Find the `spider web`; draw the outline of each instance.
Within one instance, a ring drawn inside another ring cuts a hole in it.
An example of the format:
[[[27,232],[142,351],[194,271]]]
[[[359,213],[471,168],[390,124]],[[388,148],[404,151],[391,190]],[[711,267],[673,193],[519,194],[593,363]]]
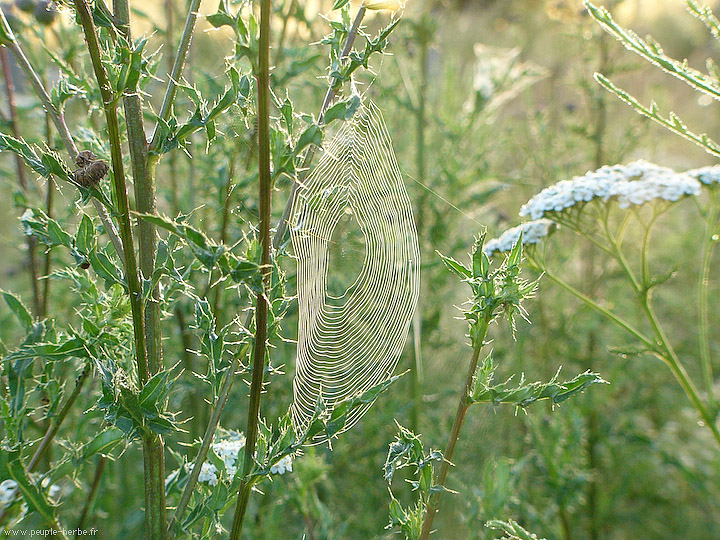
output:
[[[324,147],[320,162],[299,188],[290,223],[291,240],[297,263],[297,289],[299,316],[296,369],[292,418],[297,433],[304,431],[313,415],[319,398],[330,408],[336,403],[366,390],[390,377],[396,366],[406,340],[419,292],[419,246],[411,207],[381,112],[372,102],[367,101]],[[348,216],[354,217],[365,252],[357,278],[345,289],[334,295],[328,290],[329,272],[330,252],[338,247],[332,238]],[[344,429],[349,429],[370,408],[368,404],[350,413]]]

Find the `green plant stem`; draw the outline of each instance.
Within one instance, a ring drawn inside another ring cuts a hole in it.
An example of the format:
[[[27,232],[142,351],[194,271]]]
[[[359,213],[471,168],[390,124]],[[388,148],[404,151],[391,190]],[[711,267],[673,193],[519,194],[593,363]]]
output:
[[[271,268],[270,264],[272,247],[270,233],[271,191],[272,187],[269,122],[270,88],[269,59],[270,40],[271,0],[260,0],[260,29],[258,59],[258,70],[256,75],[257,95],[258,156],[259,178],[259,233],[262,250],[261,260],[263,279],[262,290],[257,294],[255,313],[255,331],[250,398],[247,422],[245,452],[242,477],[229,540],[240,540],[253,482],[250,477],[255,459],[255,450],[258,434],[259,412],[264,378],[267,334],[267,323]]]
[[[658,341],[653,342],[638,331],[625,321],[576,289],[555,276],[546,270],[545,275],[552,281],[560,286],[628,332],[645,345],[659,359],[666,363],[707,426],[711,431],[716,442],[720,447],[720,433],[705,405],[699,397],[697,390],[683,367],[676,356],[645,297],[645,301],[640,300],[641,307],[645,313],[652,327]]]
[[[426,119],[426,109],[428,40],[423,32],[419,45],[420,51],[418,57],[419,79],[417,95],[416,115],[416,170],[419,181],[424,184],[426,180],[426,167],[425,160],[426,146],[425,141]],[[422,335],[422,304],[419,298],[412,320],[414,366],[411,370],[410,386],[412,407],[411,412],[411,428],[414,433],[420,433],[419,423],[420,411],[422,404],[422,397],[423,369],[421,339]],[[426,191],[424,191],[419,206],[424,208]],[[418,223],[423,224],[425,220],[419,215]],[[421,225],[418,229],[418,236],[422,237]]]
[[[637,299],[651,326],[657,340],[657,344],[653,349],[657,357],[666,363],[711,432],[720,448],[720,431],[716,425],[713,417],[699,396],[697,389],[679,359],[654,312],[650,303],[650,292],[645,285],[641,287],[629,266],[620,246],[617,242],[613,242],[617,260],[635,288]],[[645,251],[648,247],[646,243],[643,247]],[[657,345],[661,346],[659,351]]]
[[[90,367],[86,366],[76,380],[74,389],[57,415],[53,420],[50,425],[38,447],[35,451],[28,465],[28,470],[33,471],[44,455],[58,431],[80,394],[86,380],[90,373]]]
[[[460,433],[465,416],[470,405],[469,398],[480,354],[490,321],[483,320],[482,325],[478,330],[478,336],[468,368],[455,416],[444,455],[435,484],[444,487],[448,476],[456,445],[459,439]],[[420,540],[427,540],[431,532],[433,520],[438,509],[440,492],[430,494],[427,504]]]
[[[710,200],[705,225],[705,232],[703,238],[703,251],[698,283],[698,310],[700,355],[704,381],[708,398],[711,404],[715,402],[714,391],[714,379],[710,349],[709,334],[708,299],[708,290],[710,278],[710,270],[714,244],[713,238],[716,233],[718,214],[720,203],[717,190],[712,189],[710,193]]]
[[[33,301],[33,311],[36,317],[42,317],[42,301],[40,292],[37,256],[37,242],[34,236],[28,235],[26,239],[28,270]],[[8,105],[11,133],[17,139],[21,139],[16,105],[14,84],[7,51],[3,46],[0,50],[0,55]],[[19,187],[24,196],[28,196],[28,182],[25,172],[25,165],[21,157],[15,153],[16,168]]]
[[[10,30],[11,41],[3,44],[8,48],[27,77],[36,94],[40,100],[47,114],[49,114],[71,159],[74,160],[78,153],[71,134],[65,121],[63,113],[55,108],[39,76],[32,66],[24,52]],[[122,243],[107,211],[98,200],[93,198],[92,202],[117,253],[124,262],[124,257]],[[0,5],[0,22],[8,31],[9,27],[2,8]]]
[[[139,379],[142,385],[147,382],[151,373],[147,355],[143,303],[137,263],[134,249],[132,229],[122,158],[122,150],[117,112],[117,102],[112,93],[110,82],[102,62],[97,33],[86,0],[73,0],[82,26],[98,84],[100,88],[109,135],[114,188],[121,236],[125,257],[126,277],[129,291],[134,331],[136,361]],[[154,434],[149,433],[142,436],[144,463],[146,534],[149,539],[165,539],[167,527],[164,488],[164,456],[162,439]]]
[[[43,291],[41,295],[40,317],[45,318],[47,314],[47,309],[50,296],[50,286],[51,280],[48,276],[50,275],[52,262],[51,259],[51,250],[47,250],[45,254],[43,271],[42,275],[45,277],[43,285]],[[45,212],[48,217],[53,218],[53,202],[55,189],[53,176],[47,179],[47,183],[45,201]],[[51,141],[52,136],[50,115],[46,113],[44,116],[45,122],[45,137],[48,142]]]
[[[107,125],[111,156],[112,178],[120,228],[120,234],[125,258],[126,276],[131,306],[136,350],[136,360],[140,383],[147,382],[148,376],[142,304],[142,290],[140,285],[134,247],[129,205],[126,186],[118,118],[116,108],[117,104],[112,93],[110,82],[102,62],[99,41],[87,0],[73,0],[84,33],[85,39],[101,94]]]
[[[158,115],[158,119],[149,148],[149,153],[153,154],[157,148],[157,144],[159,144],[160,126],[169,119],[177,92],[178,82],[182,76],[183,71],[189,50],[196,23],[201,0],[191,0],[179,46],[175,55],[173,67],[169,77],[165,95]]]
[[[291,0],[290,5],[288,9],[287,15],[283,18],[283,24],[280,36],[278,40],[277,51],[273,64],[276,66],[279,65],[284,53],[284,46],[285,40],[287,33],[287,29],[289,21],[292,15],[296,8],[297,4],[297,0]]]
[[[193,470],[184,489],[177,507],[171,519],[168,529],[172,532],[184,513],[197,480],[201,467],[204,462],[215,434],[219,420],[227,400],[235,378],[228,373],[235,373],[240,357],[244,355],[234,357],[232,367],[224,376],[221,386],[221,390],[206,430],[193,466]],[[356,17],[355,32],[348,35],[344,49],[346,58],[349,53],[357,33],[362,16],[360,14]],[[278,225],[278,229],[285,224],[294,200],[291,195],[286,204],[287,217],[285,214]],[[277,250],[285,234],[276,234],[272,240],[272,249]],[[320,112],[321,119],[332,101],[326,98]],[[308,165],[312,158],[306,159],[304,165]],[[332,83],[328,91],[332,92]],[[177,318],[182,319],[181,314]],[[248,485],[248,497],[250,487]],[[186,326],[180,322],[182,327]],[[197,468],[197,474],[194,473]]]
[[[704,402],[700,399],[698,391],[681,363],[660,324],[652,308],[649,303],[649,299],[645,297],[645,302],[642,302],[642,307],[659,341],[665,351],[664,355],[657,353],[655,355],[669,365],[673,374],[700,415],[704,422],[711,431],[719,447],[720,447],[720,433],[713,417],[709,412]]]
[[[207,426],[190,474],[174,513],[168,525],[168,533],[173,534],[175,526],[183,516],[198,480],[202,465],[205,461],[219,423],[222,412],[226,404],[235,375],[241,360],[247,352],[247,346],[243,346],[234,356],[231,365],[224,373],[218,398]]]
[[[313,144],[306,153],[301,166],[299,170],[304,171],[301,178],[292,184],[291,191],[281,218],[277,226],[273,241],[273,246],[280,246],[287,231],[287,225],[297,194],[297,190],[303,183],[309,173],[309,168],[315,154],[316,148]],[[349,56],[356,38],[362,21],[366,12],[366,8],[361,6],[357,13],[347,37],[340,59],[341,63]],[[338,92],[339,88],[337,84],[337,79],[333,77],[326,92],[318,119],[318,123],[320,126],[324,125],[324,119],[326,111],[331,105]]]
[[[138,92],[122,95],[127,129],[128,146],[130,152],[136,208],[138,212],[156,214],[155,182],[148,163],[147,142],[143,122],[142,103]],[[164,443],[163,438],[155,434],[146,434],[143,438],[143,448],[145,467],[145,501],[146,505],[145,520],[146,530],[149,537],[158,539],[165,538],[167,527],[166,517]],[[155,286],[151,292],[150,299],[143,306],[143,318],[148,376],[151,377],[163,369],[162,350],[162,334],[159,286]],[[139,220],[137,227],[139,254],[139,269],[143,280],[151,280],[154,271],[157,242],[157,233],[154,225],[146,220]],[[130,27],[130,12],[128,0],[114,0],[114,14],[121,34],[131,43],[132,39]]]
[[[57,415],[52,421],[48,427],[41,441],[32,456],[27,467],[29,472],[34,471],[40,461],[44,456],[58,431],[81,392],[84,384],[90,372],[90,368],[86,366],[76,380],[74,389]],[[12,505],[6,505],[0,512],[0,523],[4,522],[7,510]],[[11,495],[11,501],[17,496],[18,490],[16,487],[14,494]]]
[[[85,522],[94,504],[101,481],[104,470],[108,460],[108,458],[104,456],[99,456],[91,485],[87,498],[76,527],[76,539],[80,536],[81,531],[83,531],[85,526]]]
[[[541,265],[538,265],[538,268],[542,268],[546,277],[555,283],[616,324],[625,330],[654,352],[657,345],[627,322],[609,310],[605,308],[581,292],[551,273]]]

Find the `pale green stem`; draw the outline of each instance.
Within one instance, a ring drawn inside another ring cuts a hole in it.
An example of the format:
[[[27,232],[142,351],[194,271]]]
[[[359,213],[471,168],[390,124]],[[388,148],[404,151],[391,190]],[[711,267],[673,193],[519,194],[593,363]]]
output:
[[[720,208],[720,203],[717,190],[713,189],[710,193],[710,201],[705,224],[705,233],[703,239],[703,249],[702,260],[698,283],[699,336],[701,360],[704,380],[709,401],[714,403],[714,379],[710,349],[708,307],[708,290],[710,278],[710,270],[717,224],[718,212]]]
[[[608,234],[615,251],[616,258],[636,291],[637,299],[649,322],[656,337],[657,343],[664,350],[664,354],[655,347],[654,349],[656,356],[668,365],[688,397],[712,433],[720,447],[720,432],[705,405],[700,398],[696,388],[674,350],[650,304],[650,294],[645,285],[640,286],[626,259],[619,243]],[[643,246],[643,262],[646,258],[648,246],[646,241]],[[648,236],[650,227],[648,227]]]
[[[248,346],[246,345],[234,356],[230,366],[223,375],[220,392],[202,440],[189,477],[175,511],[168,525],[168,531],[171,535],[175,526],[183,516],[198,480],[202,465],[205,461],[219,423],[222,412],[226,404],[235,375],[241,359],[245,356]]]
[[[478,336],[468,368],[458,405],[441,466],[436,481],[436,485],[445,487],[456,445],[459,439],[461,428],[467,411],[470,406],[469,399],[472,389],[473,381],[477,368],[480,352],[483,346],[490,320],[484,318],[478,331]],[[423,522],[420,540],[427,540],[431,532],[433,520],[438,509],[440,492],[436,491],[430,495],[427,503],[425,516]]]

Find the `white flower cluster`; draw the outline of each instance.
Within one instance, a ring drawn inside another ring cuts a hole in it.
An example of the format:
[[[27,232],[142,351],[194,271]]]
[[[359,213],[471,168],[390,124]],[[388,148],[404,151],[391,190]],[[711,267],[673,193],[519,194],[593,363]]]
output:
[[[701,182],[706,185],[716,184],[720,184],[720,165],[714,165],[686,171],[685,174],[700,181]]]
[[[616,194],[619,207],[624,209],[634,205],[641,205],[656,199],[661,199],[674,202],[687,195],[699,195],[701,188],[700,183],[695,179],[685,174],[680,173],[668,175],[660,175],[636,181],[619,182],[616,186]]]
[[[671,169],[653,164],[642,160],[625,165],[605,166],[569,180],[564,180],[545,189],[528,201],[520,210],[521,217],[527,215],[534,219],[538,219],[550,212],[560,212],[577,204],[597,199],[606,201],[613,197],[617,199],[621,208],[627,208],[632,205],[638,205],[657,199],[676,201],[687,195],[697,195],[700,190],[700,183],[687,173],[677,173]]]
[[[206,462],[202,464],[201,470],[198,477],[198,481],[207,483],[213,486],[217,485],[218,481],[218,472],[216,467],[212,464]]]
[[[244,434],[234,434],[230,439],[226,439],[215,442],[212,446],[214,452],[219,458],[223,460],[226,470],[229,476],[234,477],[237,469],[236,464],[240,452],[245,446],[246,440]]]
[[[5,479],[0,485],[0,507],[3,507],[11,503],[14,499],[18,489],[18,485],[15,481],[10,479]]]
[[[499,237],[491,240],[485,243],[483,250],[486,255],[491,256],[497,253],[510,251],[515,244],[522,233],[522,239],[523,245],[539,243],[545,237],[553,231],[556,226],[555,223],[547,219],[541,219],[533,221],[527,222],[507,230]]]
[[[281,475],[287,472],[292,472],[292,460],[290,456],[285,456],[279,461],[274,465],[272,466],[270,470],[272,474],[277,474]]]
[[[231,432],[229,437],[214,442],[212,446],[212,451],[217,457],[223,461],[228,479],[232,479],[236,475],[238,464],[238,460],[240,453],[244,449],[246,442],[245,436],[241,433]],[[217,485],[220,478],[220,474],[217,467],[213,463],[205,462],[202,466],[197,481],[206,483],[212,486]],[[290,456],[286,456],[271,467],[271,474],[283,474],[286,472],[292,472],[292,460]],[[166,485],[170,483],[177,474],[178,470],[169,475],[166,481]]]

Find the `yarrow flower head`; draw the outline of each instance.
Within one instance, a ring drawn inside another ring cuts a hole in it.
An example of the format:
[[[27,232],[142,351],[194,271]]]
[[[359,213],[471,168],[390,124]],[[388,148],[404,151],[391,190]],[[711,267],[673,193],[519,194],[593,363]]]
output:
[[[714,166],[708,166],[686,171],[685,174],[700,181],[702,184],[707,185],[720,184],[720,165],[716,165]]]
[[[14,480],[8,479],[0,483],[0,507],[5,506],[11,503],[14,498],[18,488],[18,484]]]
[[[564,180],[545,189],[528,201],[520,210],[521,217],[527,215],[534,219],[538,219],[551,212],[561,212],[571,207],[598,199],[605,201],[616,197],[621,208],[627,208],[633,205],[640,205],[655,199],[675,201],[686,195],[697,195],[700,190],[700,183],[688,174],[678,173],[669,168],[656,165],[643,160],[639,160],[626,165],[605,166],[569,180]]]
[[[246,440],[244,435],[240,433],[232,433],[230,438],[221,440],[213,444],[213,451],[224,463],[229,476],[234,477],[238,467],[236,465],[240,451],[244,448]]]
[[[273,474],[277,474],[281,475],[287,472],[292,472],[292,460],[290,456],[285,456],[279,461],[271,467],[270,472]]]
[[[534,221],[526,222],[520,225],[507,230],[499,237],[486,242],[483,247],[483,252],[490,257],[497,253],[507,252],[511,250],[522,233],[522,245],[539,243],[557,227],[555,223],[547,219],[540,219]]]
[[[198,477],[198,481],[207,483],[212,486],[217,485],[218,481],[218,472],[216,467],[212,464],[206,462],[203,463]]]

